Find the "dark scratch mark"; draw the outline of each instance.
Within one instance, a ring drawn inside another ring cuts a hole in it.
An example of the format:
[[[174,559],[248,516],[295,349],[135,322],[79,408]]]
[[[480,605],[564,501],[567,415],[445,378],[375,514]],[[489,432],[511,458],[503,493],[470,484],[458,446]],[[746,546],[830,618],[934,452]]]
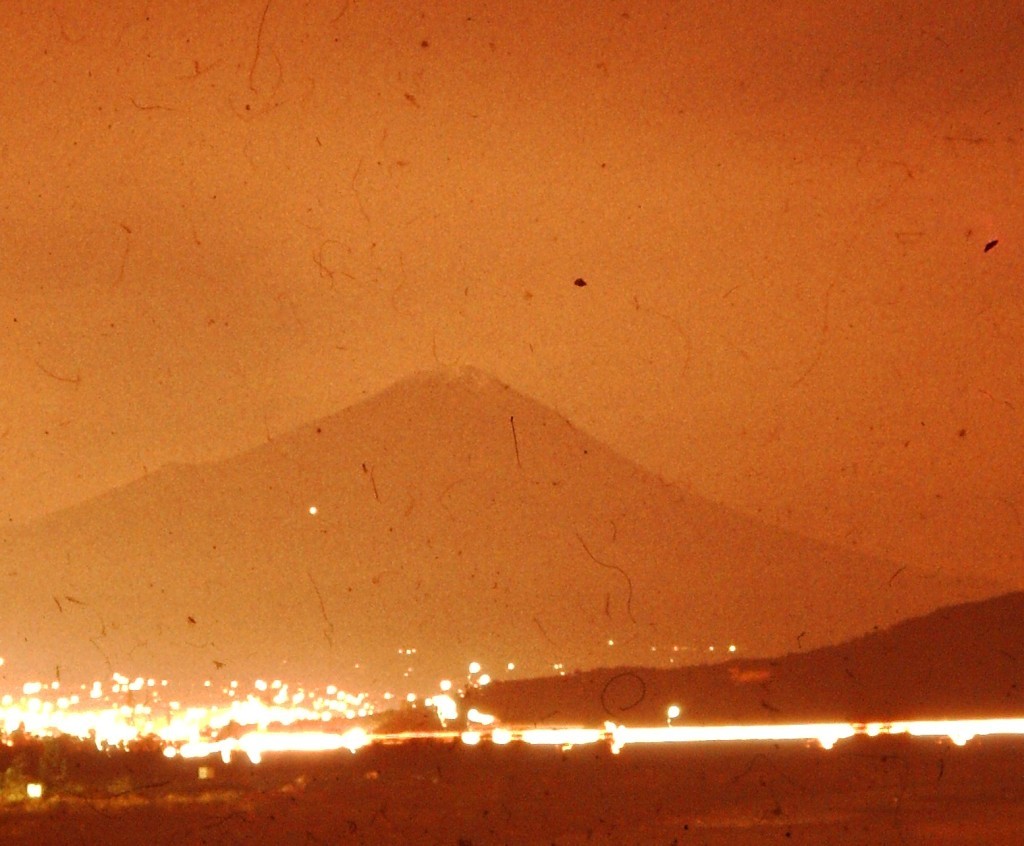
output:
[[[751,773],[759,762],[767,762],[767,757],[762,753],[756,753],[750,760],[748,764],[744,770],[731,778],[730,783],[735,784]]]
[[[194,649],[204,649],[208,647],[215,647],[216,643],[212,641],[208,641],[201,643],[197,643],[186,640],[181,642],[188,646]]]
[[[380,502],[379,492],[375,480],[374,471],[372,466],[368,466],[365,462],[362,465],[363,472],[369,477],[373,493],[376,501]]]
[[[626,582],[628,591],[626,603],[627,613],[631,621],[635,624],[636,620],[632,611],[633,587],[631,579],[627,572],[619,566],[603,562],[596,558],[591,551],[578,531],[575,531],[575,535],[586,553],[594,562],[600,566],[620,573]]]
[[[993,402],[1000,401],[1008,408],[1012,410],[1016,410],[1014,405],[1010,402],[1004,399],[998,400],[992,394],[987,391],[983,389],[979,389],[979,393],[986,397]]]
[[[986,243],[983,250],[986,253],[993,249],[999,242],[997,238]]]
[[[39,361],[34,361],[39,370],[49,377],[57,381],[72,384],[79,384],[81,381],[81,375],[79,371],[74,377],[62,376],[46,368]]]
[[[606,593],[605,598],[604,612],[607,617],[611,618],[610,607],[610,593]]]
[[[162,788],[173,783],[169,780],[154,782],[141,785],[137,787],[133,787],[123,790],[109,793],[110,797],[119,797],[145,790],[152,790]]]
[[[129,226],[122,222],[119,226],[125,231],[125,246],[123,251],[117,276],[114,284],[119,285],[123,282],[126,270],[127,262],[130,250],[132,230]]]
[[[317,267],[320,278],[328,278],[333,281],[336,272],[340,272],[342,275],[351,280],[355,280],[355,276],[343,270],[339,270],[328,266],[324,256],[325,250],[329,244],[340,244],[339,240],[329,239],[323,242],[313,255],[313,260]]]
[[[798,646],[798,648],[802,649],[802,640],[807,634],[806,630],[798,634],[796,638]]]
[[[356,199],[360,212],[368,224],[370,219],[363,203],[362,197],[360,192],[356,185],[360,175],[363,164],[363,157],[360,158],[350,180],[350,188]]]
[[[74,45],[81,44],[85,39],[84,35],[77,38],[72,38],[68,33],[65,27],[63,20],[54,8],[51,8],[51,12],[57,21],[61,38],[68,43]]]
[[[187,617],[187,622],[191,625],[196,625],[197,623],[196,619],[193,616],[189,615]]]
[[[106,633],[104,628],[103,634],[98,637],[89,637],[89,641],[100,654],[102,657],[106,665],[109,672],[113,674],[112,666],[107,654],[100,646],[98,642],[99,638],[105,636]]]
[[[693,345],[690,335],[686,332],[681,324],[672,316],[655,309],[643,306],[642,310],[638,297],[634,296],[634,304],[637,311],[641,310],[647,313],[659,318],[669,324],[676,332],[685,344],[686,348],[685,358],[679,370],[679,375],[685,375],[689,370],[693,353]]]
[[[405,93],[403,98],[413,106],[419,108],[419,105],[416,98],[413,94],[409,93]]]
[[[64,599],[74,604],[82,606],[86,606],[86,603],[81,600],[69,595],[64,595]]]
[[[349,0],[346,0],[341,6],[341,8],[338,14],[331,21],[332,24],[337,24],[346,13],[349,7]]]
[[[219,827],[237,819],[245,822],[247,818],[245,814],[241,811],[234,811],[220,818],[205,824],[200,827],[204,830],[207,830]]]
[[[148,105],[139,103],[133,96],[130,101],[135,108],[142,111],[163,111],[172,112],[176,110],[169,107],[157,104]]]
[[[520,452],[516,430],[514,420],[514,416],[510,415],[510,423],[514,444],[515,453],[517,465],[521,470],[522,466],[520,456]]]
[[[271,4],[271,0],[267,0],[262,11],[258,26],[254,56],[248,75],[248,84],[249,88],[254,94],[258,94],[258,91],[254,84],[254,77],[261,53],[263,32],[267,15]]]
[[[194,80],[221,64],[223,60],[217,60],[203,67],[198,59],[193,59],[193,73],[185,76],[180,76],[176,78],[183,81],[189,81]]]
[[[63,607],[60,601],[57,596],[53,596],[53,599],[57,606],[60,613],[63,613]]]
[[[307,569],[307,575],[317,597],[322,617],[325,623],[325,627],[323,633],[329,647],[333,649],[333,640],[334,626],[327,614],[325,604],[320,590],[312,575],[311,570]]]
[[[831,304],[831,298],[833,290],[836,284],[834,279],[827,287],[825,295],[824,311],[821,331],[816,348],[815,354],[812,360],[805,370],[796,380],[791,383],[791,387],[798,387],[816,367],[819,363],[822,357],[829,332],[829,316]]]
[[[546,641],[553,646],[558,646],[552,639],[545,630],[537,616],[533,616],[532,620]]]
[[[888,584],[891,586],[893,582],[901,573],[907,569],[905,565],[898,568],[892,575],[888,580]]]

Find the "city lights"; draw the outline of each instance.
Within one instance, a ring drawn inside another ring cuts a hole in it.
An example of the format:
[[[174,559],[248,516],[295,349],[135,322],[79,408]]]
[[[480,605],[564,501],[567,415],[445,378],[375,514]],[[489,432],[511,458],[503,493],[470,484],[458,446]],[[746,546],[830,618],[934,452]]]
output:
[[[400,698],[385,693],[383,701],[397,701],[400,707],[416,708],[419,703],[435,711],[441,728],[435,731],[375,733],[354,721],[379,713],[367,693],[347,693],[330,684],[323,691],[284,681],[256,679],[248,690],[237,680],[228,681],[221,691],[229,700],[218,706],[184,706],[178,700],[162,700],[166,680],[112,674],[108,682],[95,681],[79,688],[81,694],[63,690],[55,683],[28,682],[21,686],[21,695],[5,694],[0,699],[0,728],[7,744],[15,732],[41,737],[65,735],[93,741],[98,749],[124,746],[142,738],[157,738],[167,758],[200,759],[219,756],[225,763],[240,755],[256,765],[273,753],[349,751],[353,753],[374,743],[393,744],[427,740],[475,746],[487,743],[502,747],[517,743],[563,748],[604,743],[615,755],[631,745],[661,744],[794,742],[815,744],[827,750],[854,736],[902,735],[946,739],[961,747],[977,737],[997,735],[1024,736],[1024,718],[845,723],[839,722],[749,725],[677,725],[684,707],[673,703],[664,708],[668,726],[624,726],[609,722],[600,727],[525,727],[505,724],[499,716],[471,707],[461,714],[461,693],[452,690],[450,679],[439,683],[441,692],[422,698],[411,692]],[[41,798],[45,785],[32,783],[26,789],[28,798]],[[450,728],[463,720],[461,732]]]
[[[629,746],[653,744],[736,743],[806,743],[828,750],[854,736],[900,735],[946,739],[961,747],[974,738],[993,735],[1024,735],[1024,718],[874,722],[857,723],[839,722],[739,725],[682,725],[685,703],[664,702],[665,724],[658,726],[626,726],[608,722],[601,726],[523,726],[506,723],[499,713],[488,713],[475,706],[463,707],[463,697],[493,682],[480,661],[469,661],[465,689],[458,689],[449,677],[438,681],[433,692],[347,692],[334,683],[320,688],[278,678],[256,678],[247,683],[234,678],[215,685],[208,679],[203,688],[206,701],[220,697],[220,704],[192,704],[173,694],[168,679],[112,672],[108,678],[78,685],[28,680],[0,696],[0,740],[10,746],[14,737],[75,737],[95,744],[97,749],[124,747],[143,738],[157,741],[168,758],[199,759],[219,756],[225,763],[240,755],[256,765],[268,755],[285,752],[357,751],[375,743],[397,744],[427,740],[444,743],[549,746],[565,749],[603,743],[616,755]],[[432,712],[438,720],[433,730],[373,732],[372,723],[385,709]],[[758,672],[730,666],[729,677],[739,681],[760,679]],[[26,798],[41,798],[46,784],[28,784]],[[404,657],[415,658],[418,648],[406,645],[396,650]],[[552,667],[562,676],[566,666],[556,662]],[[508,672],[517,665],[505,662]]]

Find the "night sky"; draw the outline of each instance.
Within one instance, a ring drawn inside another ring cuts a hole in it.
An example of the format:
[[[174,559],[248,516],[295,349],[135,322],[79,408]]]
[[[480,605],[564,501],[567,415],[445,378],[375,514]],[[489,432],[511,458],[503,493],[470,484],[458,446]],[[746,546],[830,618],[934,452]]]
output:
[[[1016,2],[724,3],[554,3],[172,2],[2,3],[0,16],[0,519],[13,525],[96,495],[166,464],[223,458],[371,395],[414,371],[472,364],[557,409],[583,429],[671,482],[774,523],[849,548],[1024,584],[1024,503],[1020,481],[1024,403],[1024,201],[1024,13]]]

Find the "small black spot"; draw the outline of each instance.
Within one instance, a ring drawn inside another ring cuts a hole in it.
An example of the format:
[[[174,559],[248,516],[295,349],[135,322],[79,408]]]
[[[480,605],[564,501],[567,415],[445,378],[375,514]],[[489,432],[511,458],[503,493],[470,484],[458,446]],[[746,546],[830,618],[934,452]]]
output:
[[[986,253],[995,247],[999,243],[997,238],[986,243],[983,251]]]
[[[576,278],[573,284],[577,287],[584,287],[588,284],[584,279],[580,278]]]
[[[189,615],[187,618],[188,623],[192,625],[196,625],[196,620],[193,616]]]
[[[425,40],[422,40],[420,44],[421,48],[428,48],[429,46],[429,41]]]
[[[966,436],[967,432],[966,428],[961,428],[958,432],[958,436],[962,438]]]

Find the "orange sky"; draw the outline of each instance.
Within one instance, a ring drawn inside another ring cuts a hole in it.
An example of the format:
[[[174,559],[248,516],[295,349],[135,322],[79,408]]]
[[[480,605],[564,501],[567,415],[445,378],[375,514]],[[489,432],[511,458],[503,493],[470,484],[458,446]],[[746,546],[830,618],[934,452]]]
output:
[[[0,17],[0,517],[14,523],[87,497],[166,463],[224,457],[315,417],[331,413],[415,370],[471,363],[552,406],[626,455],[701,494],[817,537],[896,558],[954,563],[968,576],[997,576],[1024,587],[1024,504],[1020,481],[1024,372],[1024,225],[1024,13],[1017,2],[859,3],[836,6],[805,3],[410,3],[157,2],[3,3]]]

